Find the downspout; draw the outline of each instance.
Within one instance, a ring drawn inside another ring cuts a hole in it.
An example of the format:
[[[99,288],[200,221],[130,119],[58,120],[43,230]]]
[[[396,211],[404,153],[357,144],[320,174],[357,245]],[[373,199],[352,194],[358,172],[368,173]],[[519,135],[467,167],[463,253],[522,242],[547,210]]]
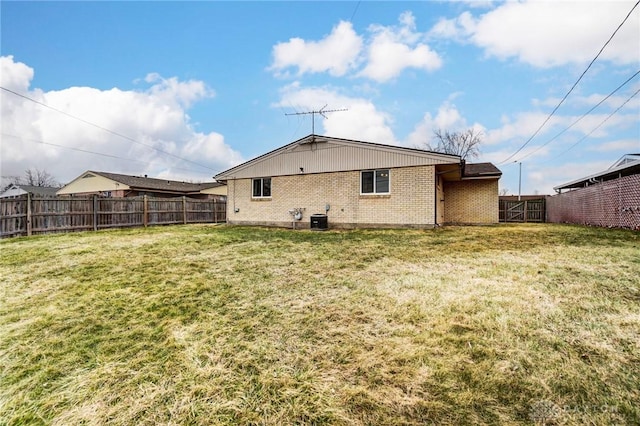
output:
[[[236,180],[234,176],[232,176],[233,186],[233,209],[234,215],[237,211],[236,210]]]
[[[434,187],[434,227],[435,229],[438,225],[438,219],[437,221],[438,215],[438,174],[435,164],[434,167],[434,180],[435,178]]]

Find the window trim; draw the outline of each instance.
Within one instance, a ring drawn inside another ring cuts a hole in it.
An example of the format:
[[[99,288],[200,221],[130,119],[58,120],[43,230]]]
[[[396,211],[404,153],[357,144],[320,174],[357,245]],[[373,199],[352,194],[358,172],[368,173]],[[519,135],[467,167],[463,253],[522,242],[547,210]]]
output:
[[[360,195],[366,196],[387,195],[391,195],[391,172],[390,174],[391,169],[372,169],[368,170],[362,170],[360,173]],[[377,184],[376,177],[377,173],[382,171],[386,171],[388,175],[388,191],[384,192],[377,192]],[[363,192],[363,173],[370,173],[373,172],[373,192]]]
[[[251,198],[254,199],[268,199],[272,198],[273,188],[272,186],[273,180],[271,177],[262,177],[260,178],[252,178],[251,189]],[[270,195],[266,196],[262,195],[263,193],[264,195],[264,181],[265,179],[269,179],[270,191]],[[260,181],[260,191],[261,195],[257,195],[259,196],[254,195],[254,189],[255,181]]]

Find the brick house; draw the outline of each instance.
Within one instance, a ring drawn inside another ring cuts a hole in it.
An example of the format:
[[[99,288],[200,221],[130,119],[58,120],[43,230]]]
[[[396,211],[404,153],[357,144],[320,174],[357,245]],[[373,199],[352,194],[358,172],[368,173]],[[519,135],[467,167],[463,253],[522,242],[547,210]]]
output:
[[[130,197],[146,195],[151,197],[166,198],[181,196],[199,199],[225,198],[226,194],[226,186],[218,182],[193,183],[170,180],[128,175],[94,171],[89,170],[84,173],[57,191],[57,195],[67,196],[72,195],[78,196],[97,195],[104,197]]]
[[[376,227],[405,227],[428,228],[443,224],[489,224],[498,222],[498,181],[502,173],[491,163],[466,164],[460,157],[416,149],[314,135],[313,134],[215,175],[217,181],[227,183],[227,222],[231,224],[259,225],[289,227],[309,227],[311,215],[326,214],[329,228]]]

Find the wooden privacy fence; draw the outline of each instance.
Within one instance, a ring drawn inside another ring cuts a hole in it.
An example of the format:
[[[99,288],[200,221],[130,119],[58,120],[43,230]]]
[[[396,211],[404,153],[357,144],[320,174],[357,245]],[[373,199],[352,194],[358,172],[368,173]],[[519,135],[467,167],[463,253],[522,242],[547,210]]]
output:
[[[499,199],[499,222],[545,222],[546,212],[545,198],[540,198],[538,199],[534,199],[517,201],[504,199]]]
[[[81,231],[142,226],[197,223],[218,223],[226,221],[226,201],[193,199],[184,197],[174,198],[152,198],[147,196],[126,198],[74,197],[48,197],[28,194],[20,197],[0,199],[0,237],[25,236],[48,233]]]

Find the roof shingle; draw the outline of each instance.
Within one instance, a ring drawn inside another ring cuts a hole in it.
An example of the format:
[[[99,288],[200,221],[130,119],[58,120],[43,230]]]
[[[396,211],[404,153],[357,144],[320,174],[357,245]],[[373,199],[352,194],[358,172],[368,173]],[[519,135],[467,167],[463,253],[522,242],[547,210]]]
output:
[[[224,185],[218,182],[194,183],[185,182],[163,179],[152,178],[95,171],[90,171],[87,173],[92,173],[126,185],[134,189],[143,190],[167,191],[185,193],[196,193],[203,189],[211,188]]]

